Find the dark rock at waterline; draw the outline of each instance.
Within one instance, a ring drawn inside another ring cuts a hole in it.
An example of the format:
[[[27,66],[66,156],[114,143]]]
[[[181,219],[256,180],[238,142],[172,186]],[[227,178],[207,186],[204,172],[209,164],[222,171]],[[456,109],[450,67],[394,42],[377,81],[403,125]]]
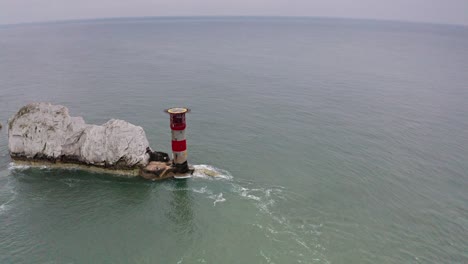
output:
[[[169,156],[168,154],[163,152],[154,151],[152,152],[150,151],[148,152],[149,156],[149,161],[164,162],[169,162],[170,160]]]

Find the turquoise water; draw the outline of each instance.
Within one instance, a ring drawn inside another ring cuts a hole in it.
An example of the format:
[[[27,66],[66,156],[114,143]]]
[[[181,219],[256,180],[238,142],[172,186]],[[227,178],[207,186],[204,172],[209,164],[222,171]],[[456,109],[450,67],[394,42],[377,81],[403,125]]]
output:
[[[0,122],[5,126],[0,132],[0,263],[468,263],[468,27],[352,20],[299,18],[179,18],[151,19],[147,18],[85,21],[0,27]],[[46,101],[66,105],[72,115],[83,116],[88,123],[101,124],[111,118],[123,119],[143,127],[153,149],[170,152],[169,120],[163,109],[173,106],[189,106],[187,135],[190,163],[199,166],[211,166],[224,176],[214,179],[199,174],[186,181],[151,182],[78,171],[13,166],[8,155],[6,122],[22,105],[33,101]]]

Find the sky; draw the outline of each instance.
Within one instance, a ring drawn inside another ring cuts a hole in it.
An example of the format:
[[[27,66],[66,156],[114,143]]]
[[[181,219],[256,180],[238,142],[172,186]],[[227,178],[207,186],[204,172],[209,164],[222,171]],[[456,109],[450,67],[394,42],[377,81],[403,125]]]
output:
[[[291,16],[336,17],[393,20],[468,25],[468,0],[0,0],[0,24],[9,24],[63,20],[121,17],[164,16]]]

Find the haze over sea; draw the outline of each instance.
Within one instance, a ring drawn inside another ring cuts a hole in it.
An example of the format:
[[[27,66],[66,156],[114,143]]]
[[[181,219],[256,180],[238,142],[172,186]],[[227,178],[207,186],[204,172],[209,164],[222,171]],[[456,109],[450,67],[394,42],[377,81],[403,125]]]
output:
[[[309,18],[186,18],[117,19],[0,26],[0,121],[4,126],[0,133],[0,263],[468,263],[468,27],[383,21]],[[193,110],[187,117],[188,160],[199,168],[209,166],[221,172],[223,176],[215,179],[199,174],[190,180],[153,182],[79,171],[21,167],[12,164],[8,154],[7,119],[25,104],[34,101],[46,101],[67,106],[72,116],[83,116],[87,123],[101,124],[112,118],[123,119],[143,127],[153,149],[170,152],[169,120],[163,109],[173,106],[188,106]]]

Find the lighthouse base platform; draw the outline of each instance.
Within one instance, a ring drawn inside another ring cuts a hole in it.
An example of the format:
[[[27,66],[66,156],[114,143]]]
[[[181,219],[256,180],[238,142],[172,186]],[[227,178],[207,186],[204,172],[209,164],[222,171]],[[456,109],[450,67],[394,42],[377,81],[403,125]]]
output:
[[[147,166],[141,169],[139,175],[146,179],[153,180],[161,180],[170,178],[183,179],[188,178],[194,173],[194,168],[190,166],[183,173],[180,168],[173,166],[172,162],[151,161]]]

